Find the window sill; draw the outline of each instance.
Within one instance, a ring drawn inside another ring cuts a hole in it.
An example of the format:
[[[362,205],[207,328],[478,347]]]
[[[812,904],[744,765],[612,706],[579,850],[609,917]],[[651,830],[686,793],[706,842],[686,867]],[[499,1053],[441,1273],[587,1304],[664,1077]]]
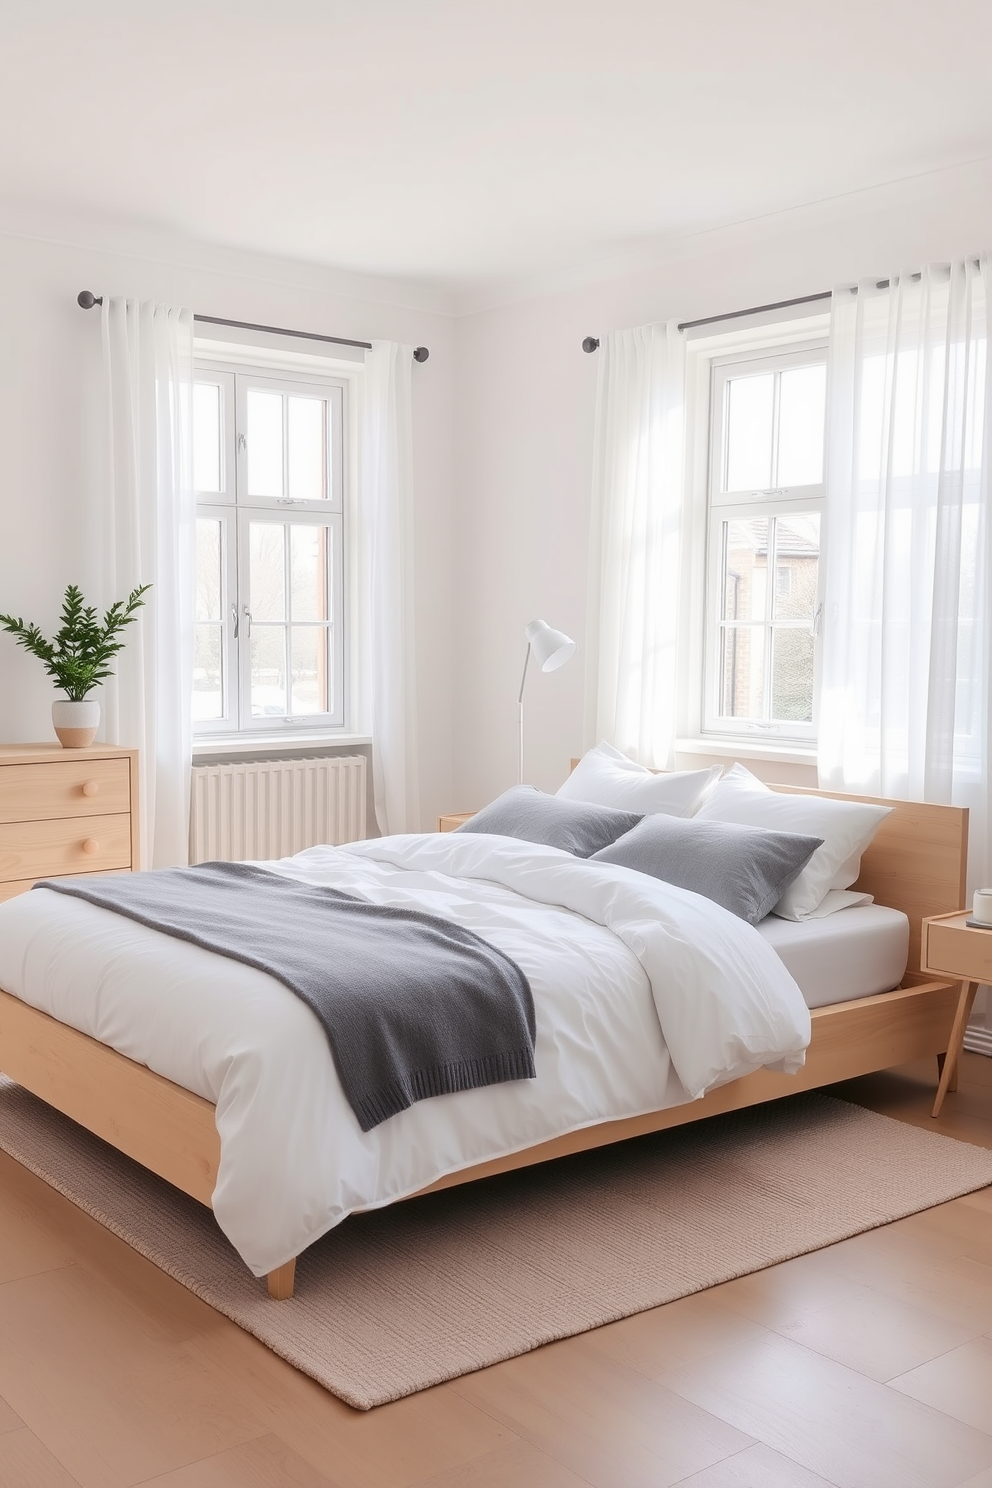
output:
[[[773,744],[765,740],[745,738],[738,740],[702,737],[675,740],[675,753],[704,755],[733,758],[769,759],[782,763],[816,766],[817,762],[817,749],[792,743]]]
[[[327,749],[371,744],[371,736],[365,734],[344,732],[285,735],[266,733],[252,736],[242,735],[199,737],[193,741],[193,761],[208,760],[213,756],[249,753],[256,754],[268,751],[281,754],[310,752],[316,748]]]

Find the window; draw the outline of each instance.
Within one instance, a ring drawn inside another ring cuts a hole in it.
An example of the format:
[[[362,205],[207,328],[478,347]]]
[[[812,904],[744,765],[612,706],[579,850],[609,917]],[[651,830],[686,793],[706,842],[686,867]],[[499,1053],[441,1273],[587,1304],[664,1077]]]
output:
[[[823,521],[826,348],[820,343],[789,351],[713,359],[711,375],[709,472],[707,498],[707,565],[702,732],[737,738],[756,734],[811,743],[815,737],[817,654],[821,587],[820,554]]]
[[[197,493],[196,632],[192,710],[195,733],[283,733],[344,725],[343,549],[344,384],[261,370],[226,369],[198,363],[194,393],[194,477]]]

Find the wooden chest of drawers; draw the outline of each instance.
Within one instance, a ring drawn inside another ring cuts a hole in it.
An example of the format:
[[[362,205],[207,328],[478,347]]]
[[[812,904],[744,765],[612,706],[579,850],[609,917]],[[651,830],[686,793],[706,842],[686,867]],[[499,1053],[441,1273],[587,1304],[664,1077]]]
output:
[[[25,891],[40,878],[96,872],[129,871],[138,865],[137,825],[137,752],[105,745],[73,751],[47,745],[0,745],[0,901]]]

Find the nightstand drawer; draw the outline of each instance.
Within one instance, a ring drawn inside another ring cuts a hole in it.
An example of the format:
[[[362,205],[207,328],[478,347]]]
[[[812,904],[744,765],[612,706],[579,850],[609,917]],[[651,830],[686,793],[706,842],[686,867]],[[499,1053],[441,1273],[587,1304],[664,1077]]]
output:
[[[22,822],[85,816],[107,816],[131,811],[129,760],[120,758],[97,760],[58,760],[44,763],[7,765],[0,770],[0,823]]]
[[[130,868],[131,864],[131,824],[129,814],[90,816],[83,820],[64,819],[0,824],[0,881],[34,880],[44,877]]]
[[[922,969],[981,983],[992,983],[992,930],[976,929],[966,925],[967,914],[956,915],[924,922],[923,962]]]
[[[443,833],[456,830],[478,813],[470,812],[463,813],[451,813],[440,815],[438,819],[438,831]]]

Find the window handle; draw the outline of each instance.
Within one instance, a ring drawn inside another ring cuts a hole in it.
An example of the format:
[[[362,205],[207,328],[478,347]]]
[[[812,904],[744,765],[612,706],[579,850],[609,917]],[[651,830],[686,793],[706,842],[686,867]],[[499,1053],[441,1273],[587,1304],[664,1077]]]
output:
[[[236,605],[232,603],[231,610],[233,625],[233,637],[236,641],[239,637],[239,613]]]
[[[823,606],[822,601],[817,606],[811,624],[811,633],[814,638],[818,637],[820,632]]]
[[[237,447],[240,452],[246,452],[247,448],[247,442],[245,434],[242,432],[237,435]]]
[[[244,605],[242,608],[242,613],[247,621],[248,627],[247,635],[250,639],[252,628],[252,615],[248,606]]]

